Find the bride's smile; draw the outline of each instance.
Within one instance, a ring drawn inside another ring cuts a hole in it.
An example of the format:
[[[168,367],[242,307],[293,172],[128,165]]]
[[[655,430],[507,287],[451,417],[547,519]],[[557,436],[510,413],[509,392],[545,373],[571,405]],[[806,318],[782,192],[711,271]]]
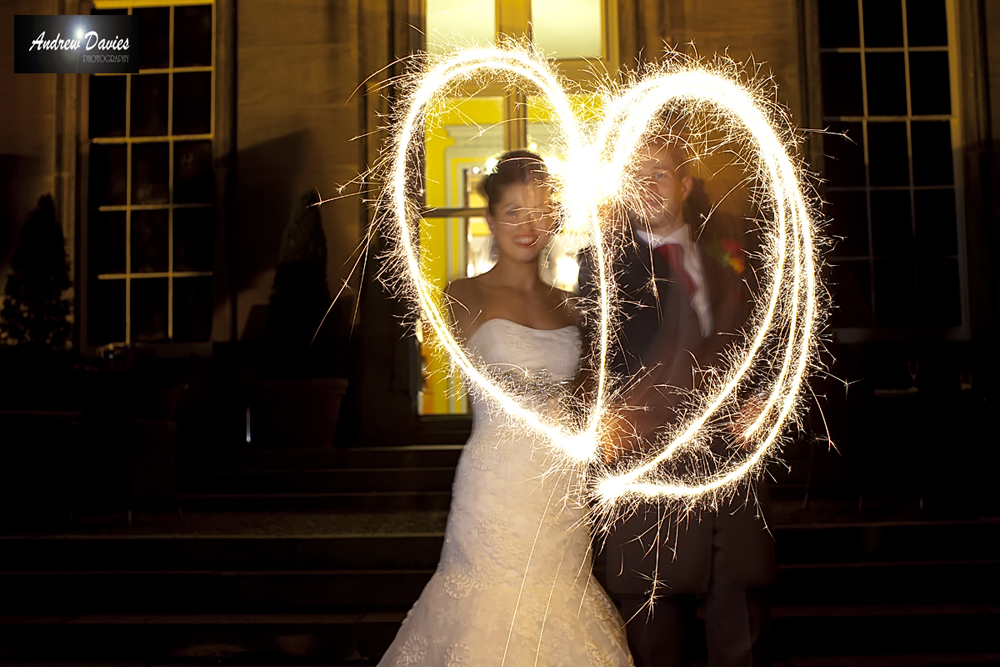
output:
[[[509,259],[518,262],[536,262],[554,226],[549,204],[551,193],[548,184],[518,183],[510,185],[503,190],[498,203],[491,207],[487,219],[496,242],[501,259]]]

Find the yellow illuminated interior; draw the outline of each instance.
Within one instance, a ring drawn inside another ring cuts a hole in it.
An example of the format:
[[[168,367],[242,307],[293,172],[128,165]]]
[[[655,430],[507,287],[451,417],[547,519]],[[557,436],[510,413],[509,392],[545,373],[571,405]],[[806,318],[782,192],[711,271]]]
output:
[[[429,208],[485,208],[486,203],[476,186],[487,171],[490,161],[509,148],[504,145],[504,126],[505,121],[504,97],[477,96],[469,98],[449,98],[438,101],[428,116],[425,139],[426,159],[426,203]],[[490,268],[491,235],[483,216],[429,217],[424,219],[420,234],[422,267],[425,275],[441,291],[453,280],[478,274]],[[418,404],[420,414],[460,414],[468,411],[468,404],[459,378],[449,371],[448,357],[430,344],[433,332],[421,329],[421,388]],[[558,128],[553,124],[554,110],[545,98],[530,97],[526,99],[525,119],[527,123],[528,148],[541,154],[553,172],[564,157],[560,150]],[[542,277],[564,289],[573,289],[576,279],[575,248],[554,248]],[[586,123],[600,119],[601,103],[590,95],[570,95],[576,116]]]
[[[488,160],[503,151],[504,98],[479,96],[471,98],[450,98],[439,101],[428,117],[425,139],[426,161],[426,203],[429,208],[459,208],[480,207],[486,205],[473,186],[485,171]],[[471,236],[475,239],[489,238],[489,230],[483,217],[427,217],[421,228],[421,260],[423,273],[437,287],[443,290],[449,282],[468,275],[468,251]],[[426,342],[433,333],[428,330],[422,332],[424,337],[421,345],[422,375],[419,409],[421,414],[451,414],[468,412],[467,402],[457,377],[449,371],[448,358]]]

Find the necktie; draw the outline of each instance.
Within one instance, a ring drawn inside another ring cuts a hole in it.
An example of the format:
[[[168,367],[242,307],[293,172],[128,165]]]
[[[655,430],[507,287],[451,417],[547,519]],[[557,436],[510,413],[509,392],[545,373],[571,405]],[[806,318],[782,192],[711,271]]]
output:
[[[697,289],[697,286],[684,266],[684,250],[683,246],[677,243],[667,243],[657,247],[656,250],[665,260],[677,276],[685,288],[689,297],[693,297]]]

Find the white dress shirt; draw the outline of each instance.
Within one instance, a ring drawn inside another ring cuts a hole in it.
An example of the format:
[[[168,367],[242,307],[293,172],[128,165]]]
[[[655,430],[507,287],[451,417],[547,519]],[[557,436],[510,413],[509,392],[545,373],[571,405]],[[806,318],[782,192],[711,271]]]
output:
[[[684,268],[696,287],[694,294],[691,298],[690,304],[698,317],[702,335],[706,337],[712,333],[714,321],[702,262],[701,253],[692,239],[689,226],[685,224],[667,236],[651,233],[641,229],[634,229],[635,234],[651,248],[655,249],[662,245],[673,243],[681,245],[684,250],[683,260]]]

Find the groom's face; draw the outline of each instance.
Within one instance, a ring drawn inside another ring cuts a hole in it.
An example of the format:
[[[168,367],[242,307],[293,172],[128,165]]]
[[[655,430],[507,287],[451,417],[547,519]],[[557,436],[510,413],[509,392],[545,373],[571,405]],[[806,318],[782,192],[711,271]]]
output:
[[[649,145],[641,154],[636,176],[639,206],[633,217],[633,224],[645,226],[651,232],[661,235],[667,235],[684,225],[683,204],[691,190],[692,179],[678,162],[678,152],[672,145],[662,142],[656,142]]]

